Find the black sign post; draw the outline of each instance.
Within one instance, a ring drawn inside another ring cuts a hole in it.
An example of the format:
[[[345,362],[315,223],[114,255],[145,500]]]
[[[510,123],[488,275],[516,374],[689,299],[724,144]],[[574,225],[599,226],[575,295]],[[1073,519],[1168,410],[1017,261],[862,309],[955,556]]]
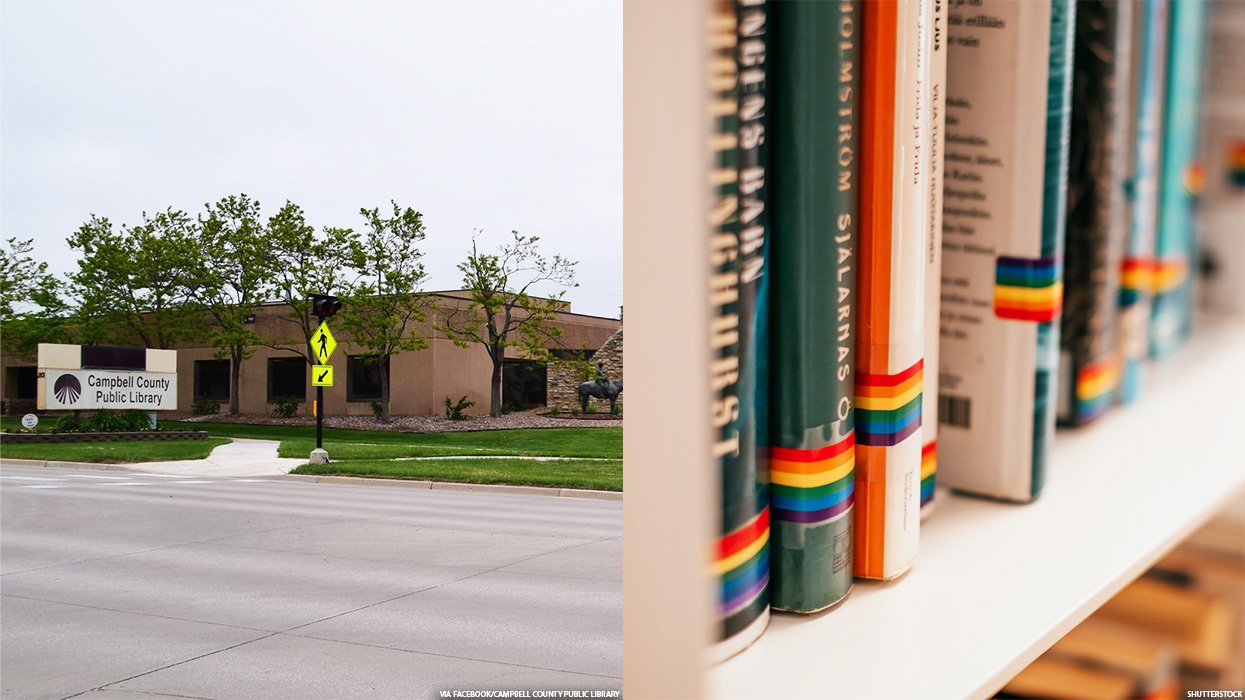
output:
[[[323,449],[322,443],[323,415],[323,386],[317,386],[316,405],[316,449]]]
[[[316,360],[313,364],[312,377],[316,390],[316,449],[313,453],[313,463],[318,452],[323,463],[327,463],[327,454],[323,449],[323,440],[324,388],[323,377],[317,378],[316,372],[323,366],[327,364],[336,346],[336,342],[326,324],[327,319],[334,317],[343,305],[337,297],[320,294],[312,294],[312,312],[320,322],[320,326],[313,335],[310,348]],[[331,386],[331,369],[328,369],[329,382]]]

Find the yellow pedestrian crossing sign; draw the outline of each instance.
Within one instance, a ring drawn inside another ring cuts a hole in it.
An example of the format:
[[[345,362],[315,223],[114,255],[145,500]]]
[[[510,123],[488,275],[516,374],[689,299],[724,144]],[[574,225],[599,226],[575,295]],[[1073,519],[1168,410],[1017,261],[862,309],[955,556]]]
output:
[[[313,335],[311,344],[313,352],[315,353],[316,364],[325,365],[331,357],[337,345],[335,339],[326,322],[322,322]]]
[[[312,386],[332,387],[334,383],[333,380],[333,367],[329,365],[313,365],[312,370]]]

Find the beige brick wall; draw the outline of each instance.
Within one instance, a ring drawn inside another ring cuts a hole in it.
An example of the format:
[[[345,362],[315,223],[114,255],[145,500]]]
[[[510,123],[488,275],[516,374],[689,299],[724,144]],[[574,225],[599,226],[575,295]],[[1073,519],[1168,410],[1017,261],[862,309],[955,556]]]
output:
[[[579,372],[584,363],[573,361],[555,361],[549,363],[547,373],[547,404],[550,408],[557,407],[564,413],[580,406],[577,390],[578,385],[585,380]],[[598,362],[603,364],[605,373],[610,380],[617,381],[623,380],[623,329],[619,328],[604,343],[589,362],[594,371]],[[609,405],[606,399],[589,398],[589,405],[596,405],[598,412],[607,412]],[[616,403],[621,407],[625,396],[625,390]],[[596,377],[594,372],[588,379]]]

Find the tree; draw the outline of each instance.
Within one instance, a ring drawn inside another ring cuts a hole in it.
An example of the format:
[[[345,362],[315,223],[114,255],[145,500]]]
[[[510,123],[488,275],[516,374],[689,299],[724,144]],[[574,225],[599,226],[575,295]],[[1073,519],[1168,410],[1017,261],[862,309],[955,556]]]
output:
[[[267,223],[266,250],[271,277],[266,293],[268,298],[278,300],[286,306],[285,315],[278,317],[292,336],[267,343],[270,347],[299,354],[309,364],[316,364],[316,355],[310,343],[319,321],[312,313],[310,294],[314,293],[347,296],[353,286],[353,276],[348,267],[353,252],[359,244],[357,237],[351,229],[325,227],[318,237],[314,227],[308,224],[301,208],[288,201]]]
[[[170,209],[153,216],[143,215],[143,223],[116,232],[108,218],[93,216],[68,239],[68,244],[82,253],[77,272],[70,275],[74,293],[80,302],[79,313],[80,331],[86,342],[140,342],[150,348],[170,348],[173,344],[196,334],[196,310],[189,304],[190,271],[203,251],[197,249],[193,231],[198,223],[184,212]]]
[[[62,291],[63,283],[47,271],[48,263],[35,260],[30,254],[33,248],[33,239],[19,240],[12,237],[6,240],[6,247],[0,247],[0,333],[6,350],[24,358],[33,359],[39,342],[69,342],[68,315],[69,308]]]
[[[475,235],[467,259],[458,265],[470,300],[468,306],[450,311],[436,327],[461,348],[477,343],[486,350],[492,363],[490,387],[490,416],[501,415],[502,376],[503,364],[507,348],[514,347],[521,353],[533,359],[546,360],[550,357],[549,345],[562,333],[562,329],[551,322],[557,312],[563,308],[564,289],[545,297],[532,296],[531,290],[544,285],[555,285],[568,288],[578,286],[574,279],[575,262],[555,254],[551,260],[538,251],[538,236],[525,236],[512,230],[513,240],[493,254],[479,253]]]
[[[387,422],[390,418],[389,358],[398,352],[420,350],[428,347],[427,339],[416,332],[415,325],[427,319],[428,297],[421,289],[426,276],[418,246],[426,236],[421,213],[392,202],[392,218],[383,218],[378,209],[360,209],[368,228],[354,244],[349,265],[360,276],[345,302],[342,323],[354,342],[363,348],[378,367],[381,381],[380,420]]]
[[[263,341],[249,322],[261,301],[270,275],[259,202],[243,195],[222,197],[215,205],[209,203],[192,233],[196,239],[198,253],[185,278],[187,298],[202,310],[211,327],[205,334],[215,349],[217,358],[231,360],[229,414],[237,415],[239,410],[240,365],[253,354],[253,348]]]

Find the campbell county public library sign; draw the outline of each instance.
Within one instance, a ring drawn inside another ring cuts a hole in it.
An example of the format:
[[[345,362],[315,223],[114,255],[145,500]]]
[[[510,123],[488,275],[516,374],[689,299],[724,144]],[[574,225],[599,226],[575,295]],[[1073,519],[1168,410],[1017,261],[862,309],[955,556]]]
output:
[[[146,411],[177,410],[177,394],[176,351],[143,348],[41,344],[38,346],[37,407],[41,410],[137,410]]]

